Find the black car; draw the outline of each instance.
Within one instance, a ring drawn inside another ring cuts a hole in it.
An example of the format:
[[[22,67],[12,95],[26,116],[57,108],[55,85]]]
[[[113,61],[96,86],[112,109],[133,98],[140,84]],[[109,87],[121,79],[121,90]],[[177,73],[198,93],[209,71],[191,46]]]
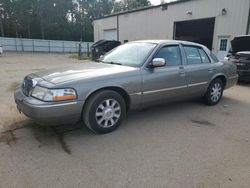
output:
[[[103,55],[120,45],[121,43],[120,41],[110,40],[100,40],[93,44],[91,48],[92,58],[93,61],[98,61],[99,58]]]
[[[250,81],[250,35],[247,35],[243,36],[239,36],[234,38],[231,42],[231,48],[228,55],[229,61],[231,61],[236,64],[237,67],[237,71],[239,75],[239,80],[246,81]]]

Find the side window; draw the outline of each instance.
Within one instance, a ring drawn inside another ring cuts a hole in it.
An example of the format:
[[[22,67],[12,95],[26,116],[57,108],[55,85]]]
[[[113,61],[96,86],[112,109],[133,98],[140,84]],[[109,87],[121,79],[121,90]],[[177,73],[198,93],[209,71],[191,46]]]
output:
[[[198,49],[202,60],[202,63],[210,63],[210,59],[209,58],[203,49]]]
[[[201,57],[199,53],[198,48],[195,47],[185,46],[184,47],[187,59],[188,64],[201,64],[202,62]]]
[[[161,58],[165,59],[167,66],[175,66],[180,65],[182,64],[181,55],[180,51],[179,46],[166,46],[162,48],[161,48],[159,52],[156,54],[155,58]]]

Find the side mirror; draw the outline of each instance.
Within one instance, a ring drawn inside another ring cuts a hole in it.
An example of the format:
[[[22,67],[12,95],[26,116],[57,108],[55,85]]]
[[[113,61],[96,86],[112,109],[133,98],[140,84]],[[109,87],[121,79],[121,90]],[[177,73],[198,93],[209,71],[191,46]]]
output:
[[[162,67],[166,65],[166,63],[165,59],[161,58],[154,58],[151,64],[150,63],[150,67]]]

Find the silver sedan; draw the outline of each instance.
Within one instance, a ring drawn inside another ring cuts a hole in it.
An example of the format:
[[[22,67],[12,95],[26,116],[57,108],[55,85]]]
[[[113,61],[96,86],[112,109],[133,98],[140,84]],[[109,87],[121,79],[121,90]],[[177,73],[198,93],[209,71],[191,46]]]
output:
[[[25,77],[22,85],[14,92],[15,99],[18,110],[38,123],[44,125],[53,125],[75,123],[82,120],[88,128],[97,133],[107,133],[116,129],[122,122],[128,110],[142,108],[151,105],[183,99],[198,97],[203,97],[205,103],[209,105],[216,105],[220,100],[223,94],[223,90],[233,86],[237,83],[238,77],[236,73],[236,66],[229,62],[219,62],[217,58],[204,46],[195,43],[180,41],[151,40],[149,41],[140,41],[130,42],[120,46],[108,53],[100,59],[100,62],[91,62],[66,68],[62,68],[41,72],[31,74]]]

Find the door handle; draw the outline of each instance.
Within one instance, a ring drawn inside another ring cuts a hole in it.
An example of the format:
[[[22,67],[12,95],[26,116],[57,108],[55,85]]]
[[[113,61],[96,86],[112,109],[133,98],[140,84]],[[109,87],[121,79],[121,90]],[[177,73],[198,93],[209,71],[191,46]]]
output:
[[[179,71],[179,75],[183,77],[186,76],[186,72],[184,71]]]
[[[213,73],[214,71],[213,67],[212,69],[211,67],[209,70],[209,73]]]
[[[179,75],[182,77],[186,76],[186,72],[183,66],[180,66],[179,69]]]

